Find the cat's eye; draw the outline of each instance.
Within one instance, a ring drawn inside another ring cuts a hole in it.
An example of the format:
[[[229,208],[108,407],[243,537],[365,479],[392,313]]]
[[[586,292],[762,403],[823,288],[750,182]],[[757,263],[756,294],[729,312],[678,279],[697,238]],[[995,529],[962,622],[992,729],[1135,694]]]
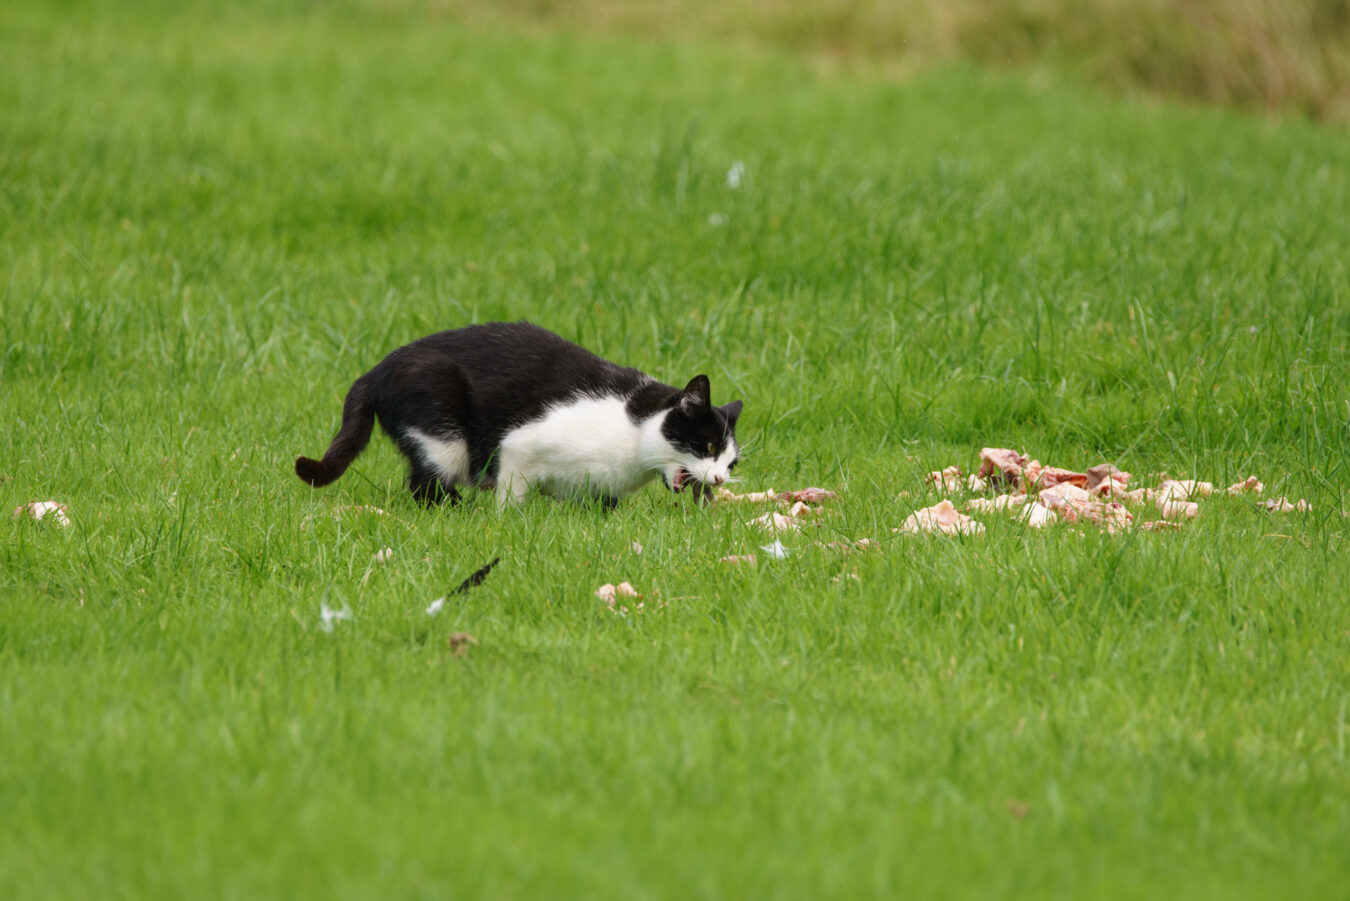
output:
[[[709,456],[715,456],[715,448],[713,443],[709,442],[707,445],[707,451]]]

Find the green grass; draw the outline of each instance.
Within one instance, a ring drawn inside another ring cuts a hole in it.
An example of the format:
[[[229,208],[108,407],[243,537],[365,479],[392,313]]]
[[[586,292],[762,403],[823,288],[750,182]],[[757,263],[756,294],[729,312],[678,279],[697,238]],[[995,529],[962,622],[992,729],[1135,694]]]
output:
[[[462,17],[474,22],[511,23],[533,29],[562,27],[595,32],[757,44],[788,49],[831,68],[860,66],[895,76],[944,63],[963,61],[1000,67],[1043,68],[1081,78],[1110,89],[1339,122],[1350,123],[1350,3],[1345,0],[925,0],[666,0],[657,4],[597,0],[380,0],[381,8]]]
[[[233,9],[14,3],[0,11],[0,509],[49,498],[69,504],[74,525],[0,521],[0,893],[10,898],[537,896],[597,897],[1334,897],[1350,877],[1348,456],[1350,452],[1350,150],[1341,133],[1216,113],[1110,102],[1074,87],[943,69],[902,85],[823,78],[784,58],[673,46],[466,31],[444,20],[267,3]],[[820,536],[881,539],[881,551],[844,557],[792,537],[790,559],[732,571],[716,560],[762,543],[732,506],[699,510],[652,487],[612,512],[538,499],[503,515],[484,496],[458,510],[422,511],[405,494],[401,459],[382,438],[338,485],[316,493],[291,474],[294,455],[323,451],[350,381],[398,343],[470,321],[525,317],[673,383],[707,371],[718,403],[742,397],[745,487],[824,485],[842,493]],[[1311,515],[1274,517],[1226,496],[1178,534],[1029,533],[993,516],[981,540],[906,540],[889,533],[924,497],[921,473],[974,458],[984,444],[1019,447],[1050,463],[1266,480],[1269,493],[1309,499]],[[625,578],[649,595],[642,615],[612,616],[592,591]],[[501,567],[433,620],[423,608],[496,553]],[[321,602],[355,612],[330,635],[318,629]],[[481,643],[458,659],[449,632],[471,631]],[[340,512],[351,504],[380,505],[388,518]],[[747,183],[729,190],[724,174],[739,159]],[[363,579],[375,551],[397,555]]]

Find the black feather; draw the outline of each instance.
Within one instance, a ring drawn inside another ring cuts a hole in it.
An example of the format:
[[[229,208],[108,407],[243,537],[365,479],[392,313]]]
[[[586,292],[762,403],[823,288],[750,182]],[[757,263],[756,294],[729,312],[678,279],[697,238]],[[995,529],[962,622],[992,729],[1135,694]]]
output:
[[[495,565],[499,562],[500,557],[493,557],[495,558],[477,570],[464,580],[451,594],[465,593],[470,589],[481,584]]]

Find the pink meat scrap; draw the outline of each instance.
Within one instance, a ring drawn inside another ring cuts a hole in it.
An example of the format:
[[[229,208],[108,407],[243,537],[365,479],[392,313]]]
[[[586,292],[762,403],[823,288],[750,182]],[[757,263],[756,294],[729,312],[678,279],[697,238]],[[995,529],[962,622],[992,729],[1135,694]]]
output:
[[[1175,520],[1186,518],[1197,518],[1199,511],[1199,507],[1197,503],[1175,498],[1168,494],[1160,494],[1156,500],[1157,509],[1164,519]]]
[[[1040,499],[1041,503],[1052,509],[1068,503],[1088,503],[1093,501],[1093,495],[1088,491],[1071,483],[1066,483],[1047,488],[1040,493]]]
[[[1257,494],[1262,494],[1264,490],[1264,486],[1256,476],[1249,476],[1244,480],[1229,486],[1226,490],[1228,494],[1233,495],[1248,493]]]
[[[1311,508],[1307,501],[1302,499],[1292,503],[1282,496],[1279,498],[1267,501],[1263,505],[1264,508],[1272,512],[1308,512]]]
[[[1017,488],[1021,482],[1023,470],[1029,459],[1017,452],[1009,449],[985,447],[980,452],[981,465],[978,476],[994,488],[1004,487]]]
[[[1080,488],[1086,485],[1088,477],[1085,473],[1049,466],[1044,466],[1036,459],[1027,464],[1024,470],[1025,483],[1024,487],[1028,490],[1033,487],[1048,488],[1063,485],[1072,485]]]
[[[631,584],[625,581],[615,585],[607,583],[599,588],[595,593],[596,597],[603,601],[612,613],[622,616],[628,616],[630,612],[630,606],[621,602],[625,598],[641,598],[639,594]],[[645,601],[640,601],[631,608],[632,612],[643,613],[645,609]]]
[[[716,497],[718,500],[732,502],[763,503],[775,501],[779,495],[772,489],[766,491],[743,493],[736,493],[727,488],[723,487],[717,489]]]
[[[1133,525],[1133,516],[1123,505],[1116,502],[1074,501],[1067,503],[1056,511],[1068,522],[1091,522],[1103,528],[1110,534],[1127,530]]]
[[[1201,497],[1210,496],[1214,491],[1214,485],[1209,482],[1194,480],[1169,480],[1162,481],[1158,490],[1160,499],[1166,500],[1187,501],[1194,497]]]
[[[802,489],[777,494],[779,500],[796,503],[819,503],[825,500],[837,498],[837,493],[817,487],[809,487]]]
[[[1109,463],[1103,463],[1089,468],[1086,472],[1087,482],[1083,487],[1091,493],[1106,496],[1115,496],[1123,494],[1130,479],[1131,475],[1118,469]]]
[[[960,491],[965,485],[960,467],[955,466],[949,466],[940,471],[929,472],[925,477],[925,482],[936,487],[941,494],[950,494]]]
[[[595,596],[611,607],[614,606],[618,597],[637,597],[638,593],[629,582],[625,581],[615,585],[609,582],[602,586],[595,592]]]
[[[1030,498],[1024,494],[1006,494],[991,498],[976,498],[969,501],[967,505],[969,509],[978,512],[991,512],[1006,511],[1026,504]]]
[[[769,512],[746,522],[746,526],[755,526],[765,530],[774,532],[781,531],[796,531],[799,527],[799,522],[797,518],[773,512]]]
[[[925,477],[925,482],[935,487],[939,494],[952,494],[960,492],[979,493],[985,492],[989,486],[987,482],[975,473],[965,477],[958,466],[949,466],[940,471],[929,472]]]
[[[14,509],[11,518],[17,519],[26,514],[34,520],[42,520],[50,515],[53,520],[64,526],[69,526],[71,522],[68,516],[69,509],[65,504],[52,501],[41,501],[28,504]]]
[[[916,511],[902,522],[901,526],[891,531],[899,533],[936,533],[952,535],[960,534],[975,535],[983,534],[984,526],[971,518],[962,514],[946,499],[936,505]]]
[[[1056,521],[1058,517],[1056,513],[1039,502],[1027,505],[1018,518],[1031,528],[1041,528]]]
[[[788,503],[818,503],[838,496],[835,492],[816,487],[812,487],[784,492],[777,492],[772,489],[757,492],[737,493],[723,487],[717,489],[715,497],[719,501],[754,503],[767,503],[777,501]]]
[[[1158,492],[1156,489],[1144,488],[1140,488],[1114,495],[1126,503],[1137,504],[1151,503],[1157,496]]]

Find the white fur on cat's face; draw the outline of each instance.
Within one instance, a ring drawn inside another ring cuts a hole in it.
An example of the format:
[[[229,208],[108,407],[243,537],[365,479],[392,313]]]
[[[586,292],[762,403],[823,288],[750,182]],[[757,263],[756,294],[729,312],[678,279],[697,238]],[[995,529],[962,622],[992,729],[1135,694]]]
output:
[[[730,479],[732,466],[738,459],[739,449],[733,437],[727,441],[725,449],[715,456],[699,457],[684,453],[666,444],[678,458],[676,462],[663,466],[662,475],[667,485],[677,491],[682,489],[691,479],[705,485],[715,486],[722,485]]]
[[[703,490],[727,482],[740,452],[734,437],[734,428],[742,406],[740,400],[719,408],[710,404],[708,377],[700,375],[694,378],[667,411],[661,423],[661,432],[672,455],[662,470],[663,477],[671,490],[680,491],[689,481],[697,482],[702,497]]]

